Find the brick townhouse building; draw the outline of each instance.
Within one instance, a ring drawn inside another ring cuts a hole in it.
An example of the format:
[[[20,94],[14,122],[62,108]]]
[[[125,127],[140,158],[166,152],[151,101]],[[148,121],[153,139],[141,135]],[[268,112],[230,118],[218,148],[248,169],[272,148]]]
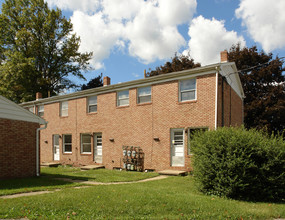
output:
[[[136,169],[136,166],[127,166],[138,161],[138,155],[143,155],[140,163],[142,169],[162,170],[166,169],[189,170],[191,166],[191,149],[190,142],[193,131],[200,129],[214,129],[220,126],[240,126],[243,122],[243,98],[244,94],[235,64],[227,61],[227,52],[225,51],[221,53],[221,62],[193,69],[165,74],[117,84],[111,85],[109,77],[104,77],[104,86],[96,88],[63,95],[46,98],[37,97],[36,101],[24,102],[22,106],[29,109],[48,121],[48,128],[41,131],[40,144],[40,154],[41,162],[48,162],[57,161],[65,164],[82,165],[93,164],[104,165],[107,169],[120,168]],[[124,146],[133,146],[133,149],[122,147]]]
[[[0,179],[5,178],[10,178],[27,177],[39,175],[39,146],[37,146],[39,142],[39,130],[46,128],[46,122],[41,118],[35,115],[23,108],[0,95]],[[41,128],[40,125],[45,125]]]

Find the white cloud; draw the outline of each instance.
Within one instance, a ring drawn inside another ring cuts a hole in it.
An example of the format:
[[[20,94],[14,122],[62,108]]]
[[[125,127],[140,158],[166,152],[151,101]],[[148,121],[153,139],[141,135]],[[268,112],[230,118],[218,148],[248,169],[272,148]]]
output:
[[[242,36],[238,36],[236,32],[232,31],[227,31],[224,25],[224,21],[219,21],[214,18],[212,20],[206,19],[202,16],[193,19],[190,25],[188,33],[190,37],[189,44],[188,42],[191,57],[197,62],[199,62],[203,65],[220,62],[220,52],[226,49],[228,49],[234,44],[240,42],[242,47],[245,46],[245,41]]]
[[[195,12],[197,4],[196,0],[119,0],[58,0],[46,0],[52,6],[57,6],[63,9],[70,10],[76,10],[71,17],[72,22],[74,25],[74,30],[81,38],[81,51],[93,51],[94,55],[92,62],[94,66],[98,68],[103,66],[103,60],[107,58],[112,50],[117,49],[123,50],[127,49],[130,55],[136,57],[143,63],[148,63],[169,58],[186,43],[183,37],[179,32],[177,27],[181,24],[189,24]]]
[[[247,29],[250,35],[255,41],[260,43],[265,51],[268,52],[275,49],[281,49],[285,47],[285,15],[284,11],[285,7],[285,0],[271,0],[273,1],[265,0],[241,0],[240,6],[236,11],[236,16],[242,19],[243,24]]]
[[[77,10],[85,12],[94,12],[98,10],[100,6],[100,0],[45,0],[51,8],[52,7],[56,6],[63,10],[66,10],[73,11]]]

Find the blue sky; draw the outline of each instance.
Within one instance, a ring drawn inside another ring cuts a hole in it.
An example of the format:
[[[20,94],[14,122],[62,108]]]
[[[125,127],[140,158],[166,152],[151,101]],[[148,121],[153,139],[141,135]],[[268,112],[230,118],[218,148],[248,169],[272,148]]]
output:
[[[144,69],[148,70],[163,64],[173,56],[175,52],[184,53],[190,50],[190,54],[196,62],[200,62],[204,65],[219,62],[219,52],[225,49],[229,49],[231,45],[239,42],[244,46],[250,47],[254,45],[266,52],[273,52],[274,56],[285,57],[285,0],[279,0],[150,0],[46,0],[50,7],[59,7],[65,16],[71,19],[74,26],[74,30],[82,39],[80,51],[93,51],[94,55],[92,63],[95,70],[84,74],[88,80],[95,77],[102,72],[104,76],[110,76],[112,84],[143,78]],[[78,84],[87,83],[73,78]]]

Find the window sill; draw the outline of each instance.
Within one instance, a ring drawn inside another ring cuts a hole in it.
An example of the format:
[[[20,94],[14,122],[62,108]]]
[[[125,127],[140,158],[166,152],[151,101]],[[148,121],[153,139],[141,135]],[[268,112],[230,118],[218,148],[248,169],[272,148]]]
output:
[[[63,155],[72,155],[72,152],[63,152]]]
[[[137,106],[141,106],[150,105],[153,103],[151,102],[147,102],[145,103],[137,103]]]
[[[60,118],[68,118],[68,116],[60,116]]]
[[[193,100],[185,101],[180,101],[176,104],[180,104],[178,105],[182,104],[186,104],[197,103],[197,99]]]
[[[86,115],[95,115],[99,112],[87,112]]]
[[[116,109],[120,109],[127,108],[130,106],[128,105],[124,105],[126,106],[116,106]]]
[[[82,156],[88,156],[92,155],[91,151],[90,153],[81,153]]]

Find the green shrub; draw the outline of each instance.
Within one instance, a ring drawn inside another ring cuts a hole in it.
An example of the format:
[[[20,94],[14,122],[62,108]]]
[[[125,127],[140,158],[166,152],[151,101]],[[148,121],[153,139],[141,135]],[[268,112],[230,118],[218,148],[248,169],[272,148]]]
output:
[[[222,196],[237,199],[256,200],[260,200],[264,201],[268,200],[281,201],[285,199],[285,143],[282,137],[267,136],[259,131],[253,130],[246,130],[243,128],[220,128],[215,131],[210,131],[199,133],[195,135],[191,144],[194,156],[193,161],[195,179],[197,180],[199,189],[204,193]]]

